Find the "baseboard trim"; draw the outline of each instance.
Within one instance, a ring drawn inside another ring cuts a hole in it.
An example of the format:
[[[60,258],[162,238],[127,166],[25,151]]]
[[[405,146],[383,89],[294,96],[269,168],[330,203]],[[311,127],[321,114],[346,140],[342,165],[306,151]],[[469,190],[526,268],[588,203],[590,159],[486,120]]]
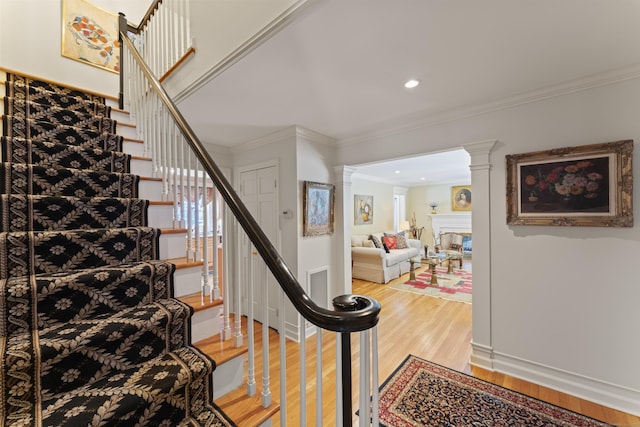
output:
[[[640,416],[640,390],[636,390],[547,366],[505,354],[492,351],[493,370],[556,390],[618,410]],[[478,353],[487,348],[478,347]],[[472,343],[474,354],[477,348]],[[485,357],[478,357],[481,362]],[[480,363],[476,365],[485,368]]]
[[[489,371],[494,371],[493,360],[493,351],[492,347],[479,344],[472,342],[471,344],[472,350],[470,360],[470,364]]]

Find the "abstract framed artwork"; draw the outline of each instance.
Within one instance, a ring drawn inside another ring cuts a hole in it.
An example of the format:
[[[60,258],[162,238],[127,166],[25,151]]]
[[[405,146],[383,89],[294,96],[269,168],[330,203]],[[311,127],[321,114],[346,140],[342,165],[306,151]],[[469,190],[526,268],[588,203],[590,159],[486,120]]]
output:
[[[84,0],[63,0],[62,5],[62,55],[69,58],[95,66],[109,71],[118,73],[120,69],[120,57],[118,25],[118,15],[102,9]]]
[[[452,211],[472,211],[472,195],[471,186],[453,186],[451,190]]]
[[[369,195],[354,195],[354,224],[356,225],[373,224],[373,196]]]
[[[515,225],[590,226],[621,227],[633,227],[632,195],[633,187],[632,164],[633,140],[620,141],[554,149],[506,156],[507,182],[507,223]]]
[[[332,234],[334,230],[334,196],[335,190],[334,185],[308,181],[304,181],[303,236],[315,236],[328,234]]]

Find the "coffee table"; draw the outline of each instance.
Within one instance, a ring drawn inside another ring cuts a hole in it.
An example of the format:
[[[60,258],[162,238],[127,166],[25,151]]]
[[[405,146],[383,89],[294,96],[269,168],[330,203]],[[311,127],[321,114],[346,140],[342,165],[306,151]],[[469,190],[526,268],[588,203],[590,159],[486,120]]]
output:
[[[417,261],[410,259],[410,275],[409,280],[414,281],[416,280],[415,273],[415,263],[426,264],[430,266],[431,272],[431,277],[430,284],[434,285],[438,284],[437,280],[436,267],[437,265],[441,265],[445,260],[449,260],[449,267],[448,272],[452,272],[452,268],[451,261],[450,257],[443,253],[438,253],[437,257],[431,257]]]

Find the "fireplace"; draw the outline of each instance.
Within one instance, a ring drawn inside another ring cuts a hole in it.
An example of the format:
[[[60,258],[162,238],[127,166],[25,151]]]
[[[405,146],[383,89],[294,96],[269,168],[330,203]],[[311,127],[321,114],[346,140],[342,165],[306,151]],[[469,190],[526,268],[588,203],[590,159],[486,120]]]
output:
[[[471,213],[461,213],[459,214],[435,214],[429,215],[431,218],[433,235],[436,242],[440,233],[451,232],[463,235],[463,248],[464,254],[469,255],[472,253],[472,230]]]

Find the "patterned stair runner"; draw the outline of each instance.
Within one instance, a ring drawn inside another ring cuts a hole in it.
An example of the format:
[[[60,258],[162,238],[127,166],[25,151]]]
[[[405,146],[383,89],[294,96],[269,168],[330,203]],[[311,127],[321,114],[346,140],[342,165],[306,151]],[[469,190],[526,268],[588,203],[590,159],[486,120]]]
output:
[[[6,83],[0,175],[0,425],[33,426],[125,425],[150,426],[233,426],[212,401],[212,372],[216,364],[190,345],[191,308],[173,297],[173,264],[158,260],[160,230],[147,227],[148,201],[137,198],[139,177],[129,172],[130,156],[121,152],[123,138],[113,132],[116,126],[102,97],[8,73]]]

